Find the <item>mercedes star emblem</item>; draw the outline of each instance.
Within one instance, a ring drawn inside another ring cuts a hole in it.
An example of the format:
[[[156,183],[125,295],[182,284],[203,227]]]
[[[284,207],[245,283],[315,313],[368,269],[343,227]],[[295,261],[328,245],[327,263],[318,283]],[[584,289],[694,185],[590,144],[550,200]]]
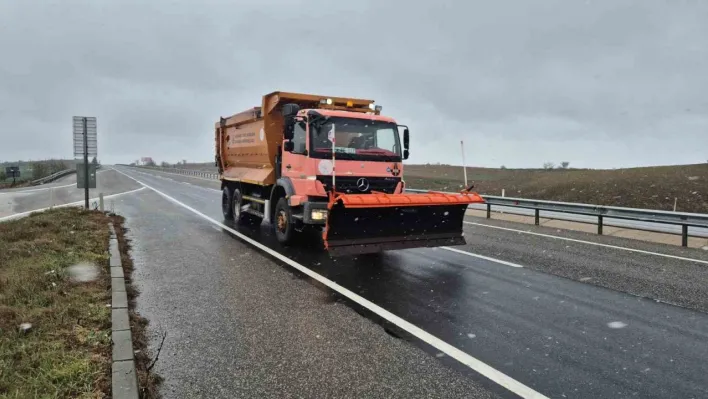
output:
[[[367,179],[365,178],[359,178],[357,181],[357,188],[362,192],[364,192],[368,190],[369,188],[369,183]]]

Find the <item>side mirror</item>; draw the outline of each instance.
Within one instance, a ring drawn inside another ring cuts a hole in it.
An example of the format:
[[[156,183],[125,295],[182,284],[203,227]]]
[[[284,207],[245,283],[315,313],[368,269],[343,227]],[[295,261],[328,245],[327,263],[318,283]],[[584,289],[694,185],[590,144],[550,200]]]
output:
[[[287,141],[283,143],[283,150],[287,152],[292,152],[294,149],[294,142],[290,141]]]
[[[294,133],[295,121],[294,117],[286,117],[284,121],[284,139],[287,140],[292,140],[294,137]]]
[[[294,117],[298,113],[300,109],[299,105],[292,103],[287,104],[283,105],[282,110],[282,115],[286,118],[290,117]]]
[[[404,149],[407,150],[409,149],[409,139],[410,141],[409,134],[409,130],[408,128],[404,128],[403,135],[403,141]]]
[[[403,159],[405,160],[409,158],[409,150],[407,149],[405,149],[403,155]]]

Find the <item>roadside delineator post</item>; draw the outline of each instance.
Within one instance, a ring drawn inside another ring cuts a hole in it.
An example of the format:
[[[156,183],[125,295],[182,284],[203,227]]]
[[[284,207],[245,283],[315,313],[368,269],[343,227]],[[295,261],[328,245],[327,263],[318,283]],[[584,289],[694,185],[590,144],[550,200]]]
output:
[[[466,167],[465,157],[463,140],[460,141],[461,146],[462,162],[463,171],[464,175],[464,184],[465,188],[469,188],[468,183]]]
[[[539,226],[540,222],[540,213],[539,209],[535,209],[535,225],[538,226]]]
[[[603,216],[599,214],[598,218],[597,233],[598,235],[602,235],[603,233]]]

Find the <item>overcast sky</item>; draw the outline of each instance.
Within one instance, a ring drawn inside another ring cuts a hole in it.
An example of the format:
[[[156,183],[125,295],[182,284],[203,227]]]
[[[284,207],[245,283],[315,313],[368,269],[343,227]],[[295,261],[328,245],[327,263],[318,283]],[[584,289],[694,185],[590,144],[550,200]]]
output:
[[[708,161],[708,0],[417,1],[413,0],[299,1],[88,1],[0,0],[0,160],[72,157],[71,119],[74,114],[98,117],[99,158],[105,163],[129,162],[145,155],[159,161],[213,161],[213,123],[220,118],[260,104],[262,94],[278,90],[375,99],[387,115],[411,127],[411,163],[461,163],[459,141],[464,138],[468,164],[482,166],[539,167],[546,161],[569,161],[571,166],[601,168]]]

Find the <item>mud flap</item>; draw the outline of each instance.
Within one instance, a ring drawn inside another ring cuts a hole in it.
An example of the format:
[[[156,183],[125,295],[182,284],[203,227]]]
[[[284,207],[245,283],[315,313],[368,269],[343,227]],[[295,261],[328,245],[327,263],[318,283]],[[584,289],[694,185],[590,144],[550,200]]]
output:
[[[332,256],[372,253],[387,250],[455,245],[462,245],[466,243],[463,237],[463,220],[468,203],[484,202],[478,195],[456,195],[433,193],[432,197],[425,194],[400,194],[396,195],[370,194],[362,199],[363,195],[340,195],[330,202],[327,224],[323,236],[326,248]]]

